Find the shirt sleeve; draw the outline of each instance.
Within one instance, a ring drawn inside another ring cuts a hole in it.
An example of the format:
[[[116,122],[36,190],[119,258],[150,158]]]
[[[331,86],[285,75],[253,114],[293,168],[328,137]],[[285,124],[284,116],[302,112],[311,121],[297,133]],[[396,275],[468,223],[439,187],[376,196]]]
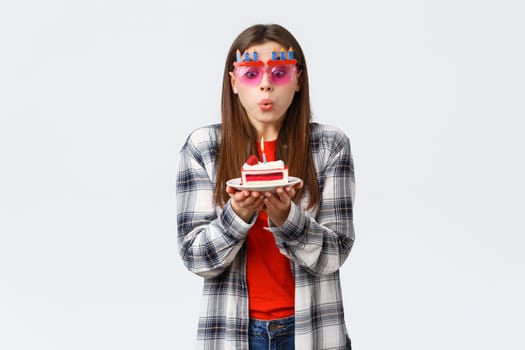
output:
[[[283,225],[279,227],[272,226],[268,229],[273,232],[277,245],[282,253],[311,273],[317,275],[330,274],[339,269],[349,255],[354,242],[353,208],[355,183],[354,174],[354,168],[349,139],[345,135],[331,152],[323,172],[319,176],[323,179],[323,183],[320,202],[316,217],[309,216],[299,206],[292,202],[289,216]]]
[[[181,150],[177,180],[177,222],[179,253],[187,269],[205,278],[217,276],[229,266],[241,248],[248,232],[255,221],[255,217],[250,223],[244,222],[232,209],[229,200],[223,209],[217,209],[213,202],[213,193],[214,185],[206,169],[203,154],[189,140]]]

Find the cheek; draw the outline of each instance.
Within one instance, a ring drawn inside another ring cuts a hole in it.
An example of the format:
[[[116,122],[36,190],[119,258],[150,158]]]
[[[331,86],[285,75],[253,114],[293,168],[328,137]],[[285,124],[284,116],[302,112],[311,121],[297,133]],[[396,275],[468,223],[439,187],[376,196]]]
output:
[[[256,104],[257,99],[254,95],[254,93],[247,89],[239,88],[238,91],[237,95],[240,101],[240,102],[245,109],[249,109],[255,104]]]
[[[286,107],[287,109],[290,105],[293,99],[296,92],[295,88],[294,86],[287,89],[281,94],[282,98],[281,99],[282,103],[286,105]]]

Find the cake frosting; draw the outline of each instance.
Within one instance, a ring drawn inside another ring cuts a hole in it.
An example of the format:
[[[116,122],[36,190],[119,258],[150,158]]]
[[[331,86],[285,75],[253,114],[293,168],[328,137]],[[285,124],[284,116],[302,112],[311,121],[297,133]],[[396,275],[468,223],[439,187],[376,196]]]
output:
[[[259,162],[255,165],[251,165],[247,163],[243,164],[243,169],[246,170],[267,170],[284,169],[285,167],[284,163],[281,159],[277,161],[272,161],[264,163],[263,162]]]

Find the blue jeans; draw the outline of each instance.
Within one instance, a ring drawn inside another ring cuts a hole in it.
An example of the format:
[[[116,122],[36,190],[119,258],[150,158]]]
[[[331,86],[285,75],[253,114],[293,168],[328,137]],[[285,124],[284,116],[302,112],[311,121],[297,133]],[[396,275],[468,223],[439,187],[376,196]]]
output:
[[[289,316],[291,317],[273,320],[264,320],[250,319],[249,324],[249,350],[294,350],[294,316]]]

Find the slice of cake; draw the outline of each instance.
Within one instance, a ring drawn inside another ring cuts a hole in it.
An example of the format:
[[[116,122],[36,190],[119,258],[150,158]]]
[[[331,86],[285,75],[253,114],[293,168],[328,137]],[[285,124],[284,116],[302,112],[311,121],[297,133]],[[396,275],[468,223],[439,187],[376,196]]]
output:
[[[288,169],[282,160],[261,163],[255,155],[251,155],[241,169],[241,178],[242,184],[247,186],[251,185],[258,186],[268,185],[269,186],[276,186],[288,184]]]

